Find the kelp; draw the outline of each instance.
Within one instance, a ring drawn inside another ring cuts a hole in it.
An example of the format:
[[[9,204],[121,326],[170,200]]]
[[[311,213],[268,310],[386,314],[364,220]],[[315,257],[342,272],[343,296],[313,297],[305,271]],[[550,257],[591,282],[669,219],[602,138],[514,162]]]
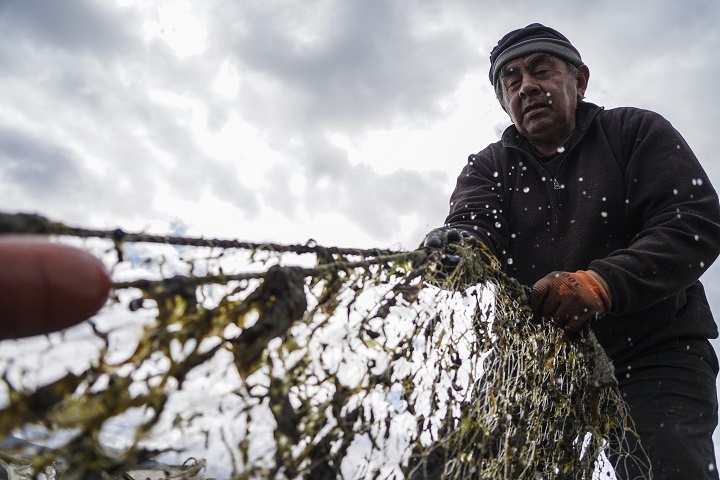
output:
[[[325,247],[315,244],[285,245],[83,229],[28,214],[0,214],[0,233],[34,233],[81,245],[101,256],[113,272],[115,296],[100,314],[80,328],[94,339],[91,359],[39,384],[11,358],[0,358],[0,438],[21,438],[44,447],[22,456],[33,473],[53,468],[60,479],[133,478],[128,473],[150,463],[194,458],[216,478],[395,478],[588,479],[611,475],[610,460],[634,460],[642,469],[639,479],[650,475],[609,360],[589,329],[572,336],[548,323],[534,321],[527,305],[527,288],[501,272],[499,263],[485,247],[471,240],[443,251],[428,248],[409,251]],[[52,334],[40,355],[50,356],[72,333]],[[450,273],[443,266],[443,255],[460,255],[460,264]],[[17,458],[20,447],[5,446],[0,458]],[[200,478],[198,468],[181,478]]]

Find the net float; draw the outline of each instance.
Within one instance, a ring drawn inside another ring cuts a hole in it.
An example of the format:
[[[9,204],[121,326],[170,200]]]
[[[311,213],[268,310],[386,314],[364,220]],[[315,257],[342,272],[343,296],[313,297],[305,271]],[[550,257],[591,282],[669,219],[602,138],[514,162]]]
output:
[[[37,235],[0,235],[0,339],[17,338],[45,334],[72,326],[91,317],[99,311],[108,299],[112,286],[111,276],[101,260],[85,250],[65,244],[50,242],[46,237]]]

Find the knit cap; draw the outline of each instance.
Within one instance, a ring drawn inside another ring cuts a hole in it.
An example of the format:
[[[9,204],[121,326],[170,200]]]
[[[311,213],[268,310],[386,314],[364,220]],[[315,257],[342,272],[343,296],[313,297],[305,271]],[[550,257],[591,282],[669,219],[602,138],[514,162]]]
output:
[[[490,69],[489,76],[491,84],[495,85],[498,73],[502,67],[512,60],[533,53],[541,52],[554,55],[569,62],[577,67],[583,64],[580,54],[565,36],[553,29],[538,23],[533,23],[525,27],[514,30],[505,35],[492,50],[490,56]]]

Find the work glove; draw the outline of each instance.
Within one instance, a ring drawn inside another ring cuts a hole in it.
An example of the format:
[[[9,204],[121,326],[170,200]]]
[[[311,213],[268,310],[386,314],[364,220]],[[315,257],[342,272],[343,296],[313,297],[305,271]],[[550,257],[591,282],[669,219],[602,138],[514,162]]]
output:
[[[459,264],[462,256],[451,253],[454,247],[462,247],[470,237],[470,233],[449,227],[440,227],[429,232],[426,236],[421,246],[429,248],[443,250],[443,254],[441,260],[443,271],[448,277]]]
[[[534,284],[530,297],[530,307],[533,311],[544,319],[550,319],[559,326],[572,333],[582,328],[590,318],[599,313],[604,313],[610,311],[612,307],[607,285],[600,275],[592,271],[579,270],[573,273],[560,271],[552,272]]]
[[[460,256],[446,253],[452,250],[452,246],[462,247],[470,237],[470,234],[463,230],[458,230],[457,228],[445,227],[441,227],[430,231],[425,237],[422,246],[425,247],[441,249],[447,251],[443,258],[443,264],[453,268],[457,267],[460,262]]]

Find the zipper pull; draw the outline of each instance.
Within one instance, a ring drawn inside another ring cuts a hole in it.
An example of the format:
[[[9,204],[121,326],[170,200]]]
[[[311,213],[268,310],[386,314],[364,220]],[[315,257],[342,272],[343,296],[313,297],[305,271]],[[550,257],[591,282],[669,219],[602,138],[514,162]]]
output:
[[[553,188],[556,190],[560,190],[562,188],[560,184],[557,179],[553,179]]]

